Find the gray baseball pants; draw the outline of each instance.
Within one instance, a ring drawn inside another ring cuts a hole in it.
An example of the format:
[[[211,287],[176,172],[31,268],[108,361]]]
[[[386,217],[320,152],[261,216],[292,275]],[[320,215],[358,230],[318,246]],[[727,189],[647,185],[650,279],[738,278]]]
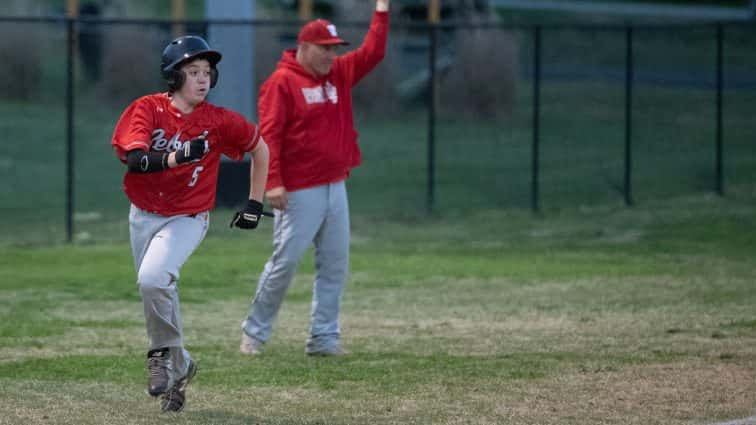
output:
[[[207,212],[191,215],[180,215],[167,217],[147,212],[138,208],[132,204],[129,215],[131,247],[137,274],[137,283],[142,297],[147,335],[149,339],[149,349],[170,347],[172,372],[173,376],[183,376],[186,372],[190,356],[183,346],[183,334],[177,286],[180,269],[204,238],[208,229],[209,216]]]
[[[259,279],[256,291],[248,316],[242,324],[243,331],[248,335],[264,343],[270,338],[274,322],[286,292],[294,276],[300,261],[308,247],[314,243],[316,272],[313,290],[310,333],[305,350],[312,353],[331,350],[338,346],[340,334],[339,315],[342,292],[348,272],[350,233],[348,202],[345,181],[289,192],[287,208],[283,211],[275,210],[273,245],[273,253],[266,263]]]

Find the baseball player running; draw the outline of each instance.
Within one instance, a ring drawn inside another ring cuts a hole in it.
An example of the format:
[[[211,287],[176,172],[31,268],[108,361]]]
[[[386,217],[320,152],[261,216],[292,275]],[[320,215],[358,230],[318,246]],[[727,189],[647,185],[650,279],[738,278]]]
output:
[[[186,388],[198,369],[184,345],[177,286],[181,267],[204,238],[208,227],[209,211],[214,206],[221,153],[240,161],[248,151],[252,154],[248,205],[234,216],[230,225],[245,229],[257,228],[263,209],[262,201],[268,170],[268,149],[256,126],[237,113],[205,102],[209,91],[218,81],[217,65],[223,56],[199,36],[184,36],[171,41],[162,52],[161,70],[169,91],[141,97],[126,108],[115,127],[112,144],[118,157],[127,167],[123,187],[131,203],[129,218],[131,247],[137,274],[137,283],[142,297],[149,347],[147,354],[148,384],[147,392],[154,397],[161,396],[161,411],[181,411],[185,405]]]

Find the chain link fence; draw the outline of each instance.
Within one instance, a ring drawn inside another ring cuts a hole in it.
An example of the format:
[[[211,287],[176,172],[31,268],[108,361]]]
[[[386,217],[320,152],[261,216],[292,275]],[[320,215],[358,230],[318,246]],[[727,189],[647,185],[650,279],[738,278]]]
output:
[[[650,26],[598,25],[503,26],[488,24],[446,24],[438,26],[393,23],[386,60],[353,92],[356,120],[364,164],[353,171],[348,184],[353,214],[412,218],[472,209],[518,209],[547,210],[585,205],[624,204],[704,192],[727,194],[728,187],[756,184],[756,73],[756,28],[743,24],[654,25]],[[125,169],[110,149],[110,136],[121,111],[136,97],[165,89],[158,72],[161,49],[172,37],[170,21],[44,18],[0,18],[0,58],[6,71],[0,90],[0,125],[5,141],[0,163],[1,243],[30,244],[78,241],[126,240],[128,202],[120,186]],[[271,73],[284,48],[293,47],[299,22],[259,21],[211,23],[252,28],[254,33],[255,88]],[[236,165],[228,164],[221,170],[219,208],[233,208],[245,200],[247,181]],[[367,22],[339,22],[343,36],[358,45],[367,28]],[[208,21],[186,22],[188,32],[203,34]],[[221,79],[235,71],[220,64]]]

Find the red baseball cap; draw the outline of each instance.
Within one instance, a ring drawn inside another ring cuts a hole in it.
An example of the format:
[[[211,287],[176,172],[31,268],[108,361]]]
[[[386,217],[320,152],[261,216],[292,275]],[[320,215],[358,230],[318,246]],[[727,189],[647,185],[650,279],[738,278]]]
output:
[[[307,42],[322,45],[348,45],[349,43],[340,38],[335,26],[330,21],[322,19],[318,19],[309,22],[303,26],[298,35],[297,43]]]

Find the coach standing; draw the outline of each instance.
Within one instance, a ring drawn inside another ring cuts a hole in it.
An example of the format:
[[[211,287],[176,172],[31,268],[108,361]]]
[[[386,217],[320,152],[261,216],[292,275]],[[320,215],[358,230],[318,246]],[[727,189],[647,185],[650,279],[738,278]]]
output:
[[[345,182],[352,168],[360,164],[361,156],[354,127],[351,97],[351,88],[377,66],[384,56],[387,39],[389,0],[377,0],[370,28],[361,47],[339,56],[336,49],[348,43],[339,37],[336,27],[326,20],[318,19],[305,24],[299,32],[297,49],[286,50],[273,73],[260,89],[258,109],[261,132],[270,149],[270,163],[265,196],[275,211],[273,242],[274,249],[260,276],[248,316],[242,323],[241,352],[251,355],[259,354],[264,343],[270,338],[274,321],[301,259],[310,244],[314,243],[316,273],[313,293],[310,334],[304,350],[309,355],[341,355],[339,315],[341,297],[348,271],[350,236],[349,211]]]

